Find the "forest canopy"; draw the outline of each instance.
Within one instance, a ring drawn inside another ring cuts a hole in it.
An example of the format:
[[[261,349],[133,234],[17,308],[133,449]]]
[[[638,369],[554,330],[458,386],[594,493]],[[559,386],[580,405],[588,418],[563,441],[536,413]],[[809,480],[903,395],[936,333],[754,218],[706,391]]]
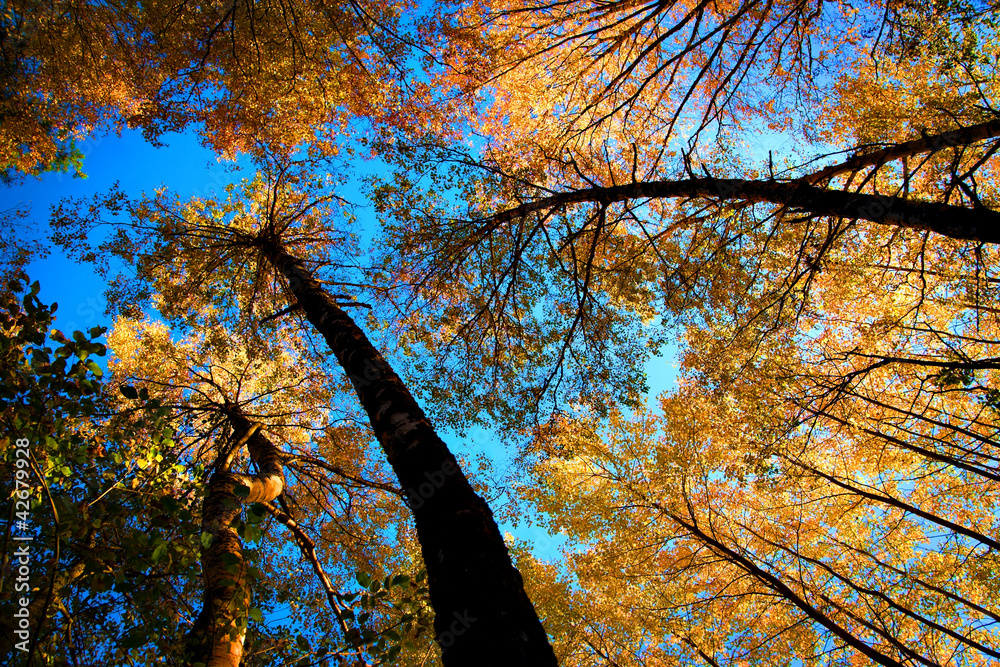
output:
[[[1000,253],[999,5],[981,0],[906,2],[616,0],[407,2],[302,0],[128,3],[15,0],[0,8],[0,177],[9,186],[87,168],[82,141],[136,131],[156,147],[181,132],[243,171],[222,191],[190,195],[170,182],[144,193],[116,186],[30,212],[14,201],[3,208],[13,233],[0,240],[1,478],[4,517],[2,649],[10,665],[446,665],[682,666],[691,665],[991,665],[1000,659]],[[106,283],[104,326],[62,332],[59,308],[41,300],[35,260],[51,245]],[[550,536],[543,546],[511,534],[528,523]],[[471,432],[490,434],[487,448],[471,446]]]

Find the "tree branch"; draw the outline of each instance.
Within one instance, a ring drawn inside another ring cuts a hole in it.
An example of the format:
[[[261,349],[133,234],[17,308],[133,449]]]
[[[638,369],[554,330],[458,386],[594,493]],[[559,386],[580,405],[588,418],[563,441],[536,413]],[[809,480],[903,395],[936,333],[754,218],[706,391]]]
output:
[[[704,177],[679,180],[650,181],[607,187],[586,188],[545,197],[498,213],[481,221],[492,224],[519,219],[531,214],[577,203],[598,203],[605,204],[640,199],[711,199],[752,203],[770,203],[815,216],[827,216],[866,220],[880,224],[931,232],[951,238],[982,243],[1000,243],[1000,212],[983,207],[971,208],[915,199],[858,193],[818,187],[799,182],[785,182]]]

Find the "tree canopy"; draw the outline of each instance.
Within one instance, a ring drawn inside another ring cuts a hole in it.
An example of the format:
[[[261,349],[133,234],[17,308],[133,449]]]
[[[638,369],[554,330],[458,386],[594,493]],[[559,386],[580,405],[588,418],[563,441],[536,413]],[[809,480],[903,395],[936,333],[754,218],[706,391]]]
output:
[[[530,2],[511,0],[425,3],[229,2],[14,2],[0,12],[0,151],[7,183],[84,165],[75,144],[96,132],[139,130],[154,143],[170,132],[193,132],[223,160],[244,159],[244,179],[211,196],[111,189],[52,208],[46,240],[96,270],[107,283],[107,327],[65,334],[24,271],[43,244],[25,233],[3,243],[3,370],[4,648],[13,664],[344,665],[989,665],[1000,659],[1000,401],[998,7],[990,1],[892,2]],[[526,521],[541,524],[561,548],[545,550],[505,532]],[[19,544],[32,529],[29,585],[18,588]],[[493,442],[479,463],[465,441],[473,428],[487,429]]]

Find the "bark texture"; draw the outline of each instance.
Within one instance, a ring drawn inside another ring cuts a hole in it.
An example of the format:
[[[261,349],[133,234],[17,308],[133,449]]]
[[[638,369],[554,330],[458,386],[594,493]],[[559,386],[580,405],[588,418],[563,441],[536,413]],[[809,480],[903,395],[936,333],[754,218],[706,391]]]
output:
[[[276,240],[258,243],[266,258],[286,277],[293,293],[308,320],[322,334],[349,377],[381,445],[400,482],[413,514],[427,570],[429,593],[435,613],[435,632],[446,667],[496,665],[557,665],[542,624],[524,590],[522,578],[512,562],[502,536],[486,502],[475,493],[456,460],[398,376],[353,320],[342,310],[298,259],[288,254]]]
[[[186,638],[186,664],[202,663],[208,667],[238,667],[242,658],[251,596],[248,586],[241,540],[232,525],[241,512],[243,502],[269,502],[279,496],[284,488],[284,479],[279,452],[260,430],[260,424],[250,422],[234,405],[225,407],[238,442],[228,456],[222,457],[221,466],[210,478],[203,506],[202,532],[213,536],[210,545],[201,551],[205,592],[201,612]],[[229,461],[244,443],[259,471],[258,476],[229,472]],[[244,498],[236,490],[240,486],[249,488],[249,494]]]

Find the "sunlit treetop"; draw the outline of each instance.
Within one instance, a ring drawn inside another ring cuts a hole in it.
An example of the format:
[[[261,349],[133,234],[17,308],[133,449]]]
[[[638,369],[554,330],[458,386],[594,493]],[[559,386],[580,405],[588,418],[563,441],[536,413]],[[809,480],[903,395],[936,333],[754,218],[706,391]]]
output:
[[[733,156],[747,151],[746,139],[770,130],[808,141],[821,138],[832,147],[901,139],[919,132],[983,122],[995,99],[996,25],[988,2],[952,2],[918,6],[908,2],[873,3],[801,2],[615,2],[470,2],[448,12],[439,82],[476,93],[483,113],[473,124],[491,148],[489,160],[505,171],[544,184],[584,184],[587,178],[605,184],[679,173],[683,151],[720,168],[760,160]],[[719,142],[733,149],[727,154],[711,154]],[[850,93],[867,86],[867,93]]]

